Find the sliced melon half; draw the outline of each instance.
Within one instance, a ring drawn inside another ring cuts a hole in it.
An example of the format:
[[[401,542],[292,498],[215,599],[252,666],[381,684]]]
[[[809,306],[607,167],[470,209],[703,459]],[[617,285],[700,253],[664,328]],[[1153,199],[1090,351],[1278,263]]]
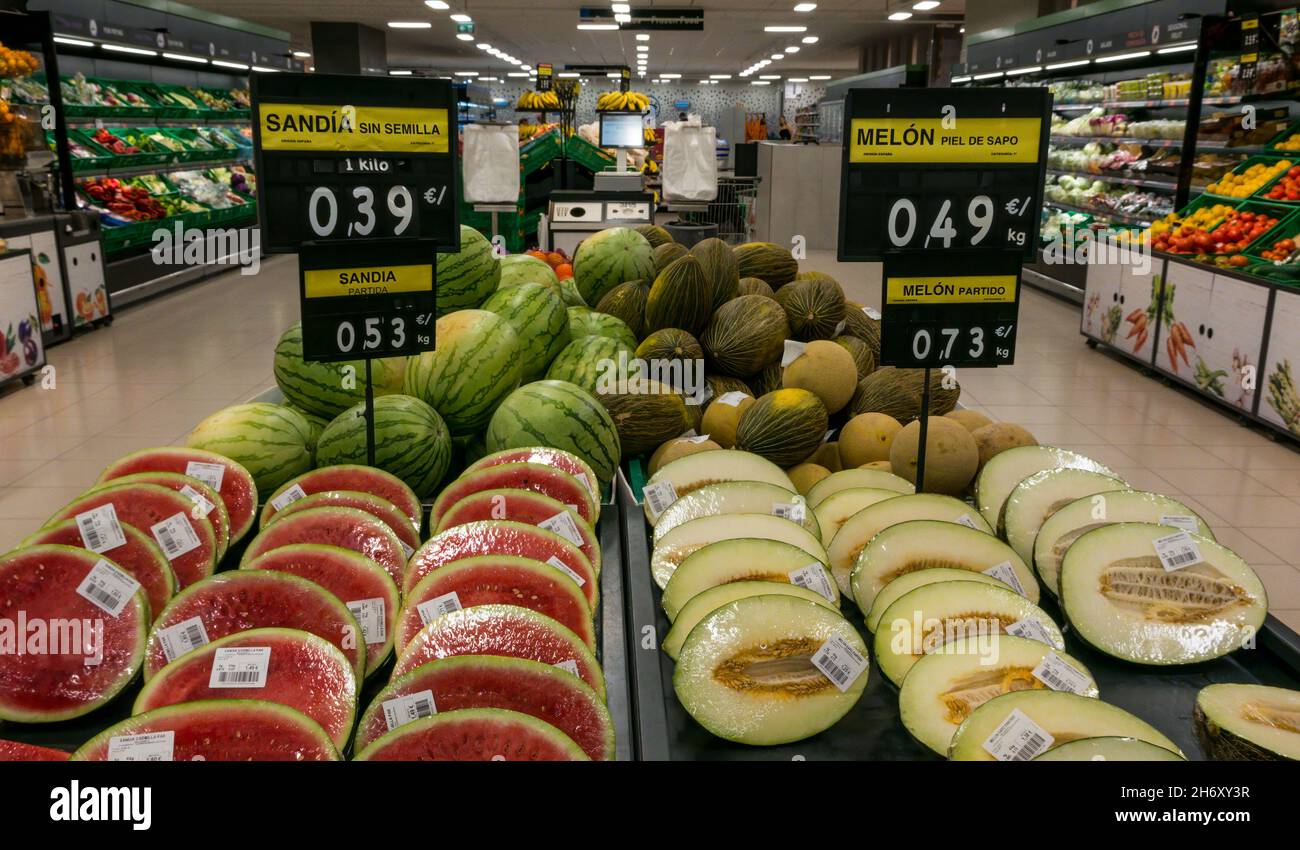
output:
[[[987,574],[964,569],[950,568],[928,568],[904,574],[886,584],[875,596],[864,618],[865,624],[870,632],[874,632],[879,621],[890,605],[903,595],[918,587],[945,581],[972,581],[1011,589],[1009,585]]]
[[[1099,737],[1132,737],[1165,749],[1179,756],[1184,755],[1176,744],[1157,729],[1129,712],[1099,700],[1063,691],[1030,690],[1009,693],[992,699],[975,709],[954,735],[948,754],[950,761],[992,761],[996,759],[984,746],[997,728],[1017,710],[1052,737],[1050,749],[1075,740]]]
[[[843,490],[858,488],[886,489],[905,494],[915,493],[914,485],[905,479],[885,470],[855,468],[834,473],[815,484],[807,494],[808,504],[815,508],[827,497]]]
[[[807,600],[824,606],[831,610],[838,612],[831,603],[818,593],[800,586],[769,581],[736,581],[712,587],[695,595],[679,611],[661,645],[664,651],[670,658],[677,659],[682,645],[696,624],[711,612],[736,599],[761,595],[785,595]]]
[[[755,454],[737,450],[718,450],[688,455],[664,465],[647,481],[643,493],[643,508],[650,525],[655,526],[664,510],[674,501],[706,485],[730,481],[756,481],[769,483],[795,493],[796,489],[782,468]]]
[[[907,674],[900,689],[899,706],[902,723],[916,739],[940,755],[946,755],[956,730],[974,710],[990,699],[1015,691],[1044,689],[1049,687],[1046,681],[1034,675],[1034,671],[1050,655],[1056,655],[1053,664],[1064,663],[1078,671],[1087,681],[1082,690],[1083,696],[1098,697],[1098,690],[1090,672],[1076,659],[1037,641],[1002,634],[995,642],[985,642],[977,638],[964,638],[920,659]]]
[[[661,514],[654,528],[654,538],[656,543],[672,530],[682,524],[701,517],[725,514],[752,513],[765,513],[788,518],[820,538],[820,531],[815,514],[808,507],[803,497],[774,484],[756,481],[735,481],[707,485],[682,496]]]
[[[996,648],[1000,635],[1006,633],[1046,639],[1055,650],[1063,647],[1062,633],[1055,622],[1033,603],[1011,590],[979,582],[951,581],[925,585],[903,595],[886,610],[879,620],[873,647],[877,664],[888,679],[898,686],[920,657],[945,649],[959,639],[974,639],[983,646]]]
[[[898,491],[879,488],[863,488],[841,490],[828,496],[819,503],[814,510],[820,529],[823,544],[829,546],[832,539],[846,520],[859,511],[874,504],[900,495]]]
[[[712,587],[738,581],[765,581],[804,585],[814,589],[823,587],[837,598],[826,600],[838,608],[838,594],[822,563],[797,546],[771,540],[745,538],[721,541],[710,544],[693,553],[683,560],[664,588],[661,604],[669,620],[674,620],[683,606],[698,594]]]
[[[974,488],[975,502],[985,519],[992,525],[996,524],[1004,502],[1016,485],[1033,474],[1051,469],[1068,468],[1086,469],[1106,474],[1113,474],[1109,469],[1089,458],[1071,451],[1048,446],[1020,446],[999,453],[987,462],[976,477]]]
[[[1195,724],[1197,737],[1209,756],[1217,760],[1300,760],[1300,691],[1260,685],[1242,684],[1215,684],[1204,688],[1196,695]]]
[[[810,559],[828,564],[826,551],[818,538],[801,526],[779,517],[764,513],[760,514],[732,514],[702,517],[679,525],[656,543],[651,556],[651,573],[656,583],[661,589],[665,587],[676,569],[686,557],[704,546],[723,540],[749,538],[766,539],[790,544],[798,547],[807,553]]]
[[[1267,596],[1262,582],[1239,556],[1211,539],[1153,523],[1119,523],[1096,529],[1079,537],[1064,555],[1060,579],[1062,606],[1067,617],[1081,637],[1096,648],[1117,658],[1142,664],[1161,665],[1193,663],[1224,656],[1254,637],[1267,617]],[[1180,569],[1167,570],[1158,556],[1155,541],[1180,533],[1189,536],[1202,560]]]
[[[1084,497],[1100,493],[1126,489],[1126,483],[1118,477],[1085,469],[1061,468],[1036,473],[1024,479],[1012,490],[1003,506],[999,521],[999,533],[1026,562],[1032,562],[1034,540],[1043,523],[1067,504]]]
[[[1199,534],[1213,539],[1212,531],[1202,518],[1180,501],[1161,494],[1141,491],[1118,490],[1095,494],[1077,500],[1061,508],[1043,523],[1035,538],[1033,550],[1033,565],[1044,585],[1054,594],[1059,594],[1058,584],[1061,560],[1070,545],[1082,534],[1105,525],[1120,522],[1149,522],[1167,524],[1178,522],[1195,525]],[[1171,533],[1179,528],[1171,526]]]
[[[1079,739],[1062,744],[1038,756],[1032,760],[1045,762],[1060,761],[1185,761],[1186,759],[1165,748],[1132,737],[1097,737]]]
[[[845,520],[827,548],[833,575],[842,593],[851,595],[850,577],[859,555],[875,535],[887,528],[902,522],[925,519],[972,525],[978,530],[992,535],[992,529],[976,511],[963,502],[950,496],[935,494],[906,494],[871,505]]]

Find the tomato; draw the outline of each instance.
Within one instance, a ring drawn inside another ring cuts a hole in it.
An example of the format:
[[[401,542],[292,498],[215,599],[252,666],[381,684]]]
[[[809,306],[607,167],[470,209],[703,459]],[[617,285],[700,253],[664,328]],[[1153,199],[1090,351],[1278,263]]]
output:
[[[1245,255],[1239,254],[1229,259],[1229,264],[1234,267],[1243,267],[1249,264],[1249,260]]]

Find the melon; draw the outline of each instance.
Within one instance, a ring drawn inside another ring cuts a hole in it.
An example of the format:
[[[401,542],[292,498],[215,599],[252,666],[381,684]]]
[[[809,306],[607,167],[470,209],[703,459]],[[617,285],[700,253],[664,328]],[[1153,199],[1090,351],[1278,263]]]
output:
[[[437,313],[439,317],[450,312],[476,307],[496,290],[501,277],[501,264],[490,241],[475,229],[461,224],[460,229],[460,251],[453,253],[437,253],[435,283]]]
[[[666,655],[675,660],[679,655],[681,647],[696,624],[711,612],[737,599],[763,595],[777,595],[790,596],[816,603],[831,610],[837,610],[833,604],[818,593],[798,585],[768,580],[740,580],[714,586],[698,593],[685,603],[678,612],[669,631],[663,639],[662,647]]]
[[[838,608],[839,596],[822,562],[809,556],[802,548],[783,542],[761,539],[727,539],[708,544],[687,555],[672,574],[663,591],[661,605],[668,619],[674,623],[681,608],[701,592],[736,581],[754,580],[794,584],[816,590],[832,606]]]
[[[809,457],[806,462],[818,464],[832,473],[842,471],[843,465],[840,460],[838,442],[831,440],[822,443]]]
[[[212,526],[216,545],[215,561],[219,563],[224,558],[230,542],[230,517],[223,501],[217,492],[198,479],[187,475],[168,472],[141,472],[116,478],[99,486],[114,486],[132,484],[153,484],[170,489],[186,497],[191,503],[191,514],[197,512],[206,517]],[[87,493],[94,493],[93,488]]]
[[[861,340],[868,345],[877,363],[880,359],[880,351],[881,325],[879,313],[854,301],[846,300],[844,317],[845,323],[845,333]]]
[[[890,446],[890,461],[893,472],[917,485],[918,492],[937,492],[955,496],[963,493],[974,477],[978,466],[978,454],[973,436],[961,424],[938,416],[930,416],[927,423],[924,481],[917,482],[921,421],[917,420],[906,425],[895,434]]]
[[[789,469],[787,473],[799,493],[806,496],[807,492],[817,483],[831,474],[831,470],[818,464],[805,462]]]
[[[737,431],[741,417],[756,401],[747,391],[732,390],[720,395],[715,395],[703,415],[700,429],[724,449],[734,448]]]
[[[1020,482],[1010,493],[999,516],[998,531],[1023,559],[1032,562],[1034,542],[1040,528],[1047,519],[1060,508],[1080,498],[1127,488],[1125,482],[1114,476],[1086,470],[1066,468],[1047,470],[1030,476]]]
[[[573,506],[573,510],[589,524],[595,524],[599,517],[600,509],[598,500],[594,499],[588,486],[566,471],[540,463],[515,462],[493,465],[468,472],[449,484],[436,499],[430,510],[430,525],[436,527],[450,507],[466,497],[479,492],[506,488],[533,492],[548,496],[564,504]]]
[[[779,363],[789,329],[785,313],[779,304],[772,299],[759,295],[742,295],[722,305],[716,312],[700,337],[700,341],[712,368],[726,375],[745,377],[754,375],[773,363]]]
[[[687,247],[678,243],[673,242],[656,246],[653,251],[654,263],[654,275],[656,276],[672,263],[681,258],[687,256],[690,252]]]
[[[0,739],[0,762],[35,762],[68,761],[70,753],[60,750],[19,742]]]
[[[647,481],[643,490],[644,510],[652,526],[656,525],[664,511],[680,497],[709,484],[731,481],[752,481],[772,484],[793,494],[797,491],[780,467],[757,455],[747,452],[725,449],[720,451],[694,454],[665,465]]]
[[[127,523],[121,523],[126,542],[116,548],[104,551],[102,555],[114,565],[140,583],[149,604],[150,618],[161,610],[178,589],[177,580],[168,560],[156,543],[148,534]],[[54,545],[85,548],[85,541],[74,518],[44,528],[22,541],[17,548],[22,549],[33,546]]]
[[[680,458],[703,451],[717,450],[723,448],[706,434],[702,436],[673,438],[665,441],[656,449],[649,459],[647,465],[647,473],[652,476],[664,465]]]
[[[925,585],[941,582],[956,581],[974,582],[1010,588],[1010,585],[986,573],[972,570],[950,567],[928,567],[903,573],[886,584],[876,593],[864,615],[864,624],[869,632],[873,633],[877,630],[881,617],[896,600],[912,590]],[[855,598],[859,590],[855,586],[854,591]]]
[[[490,418],[496,405],[518,385],[522,369],[519,340],[513,328],[505,318],[484,310],[462,310],[441,317],[435,324],[436,349],[411,358],[406,371],[404,392],[431,405],[442,418],[453,435],[463,435],[479,430]]]
[[[705,393],[706,397],[702,404],[702,409],[706,411],[712,400],[729,392],[738,391],[748,395],[750,391],[745,381],[741,378],[711,373],[707,373],[705,379],[708,389]]]
[[[651,451],[665,441],[682,434],[691,428],[692,421],[685,396],[665,384],[643,378],[629,378],[619,392],[598,392],[597,397],[608,412],[617,430],[623,458],[631,458]]]
[[[650,282],[637,280],[622,283],[608,291],[594,307],[597,312],[613,316],[625,323],[634,336],[639,339],[645,335],[645,315],[646,305],[650,290]]]
[[[587,304],[596,304],[606,292],[621,283],[634,280],[650,280],[654,275],[654,261],[652,245],[642,234],[626,227],[614,227],[602,230],[584,239],[575,252],[573,265],[574,279],[579,292]]]
[[[507,290],[526,285],[543,287],[560,298],[560,283],[552,267],[546,262],[536,257],[526,254],[499,257],[500,271],[500,279],[496,287],[496,292],[501,293]],[[480,304],[468,304],[472,307]],[[483,305],[482,309],[490,309]]]
[[[612,376],[627,374],[635,360],[634,352],[625,340],[597,335],[588,335],[572,340],[562,349],[550,364],[546,374],[546,379],[568,382],[592,394],[597,393],[599,387],[610,382]]]
[[[739,271],[737,259],[731,246],[716,237],[712,237],[700,241],[692,247],[690,253],[698,259],[711,286],[711,312],[715,311],[725,303],[736,297],[739,280]]]
[[[980,467],[974,486],[975,503],[988,524],[996,526],[1005,501],[1016,485],[1029,476],[1047,469],[1062,468],[1085,469],[1113,476],[1109,469],[1089,458],[1071,451],[1050,447],[1033,445],[1016,447],[1005,450]]]
[[[186,446],[224,456],[243,467],[252,475],[259,495],[270,493],[287,480],[306,471],[312,465],[313,457],[309,442],[312,438],[312,426],[303,416],[284,406],[261,402],[226,407],[205,418],[186,436]]]
[[[545,287],[530,283],[524,283],[506,290],[499,291],[482,303],[482,309],[497,314],[508,321],[516,335],[521,366],[521,379],[525,381],[536,379],[545,373],[547,366],[569,342],[567,309],[559,296]]]
[[[867,463],[889,460],[894,436],[904,427],[898,420],[884,413],[863,413],[855,416],[842,427],[839,434],[840,454],[845,465],[849,467],[859,467]]]
[[[407,560],[400,540],[388,526],[370,513],[351,508],[328,506],[299,511],[268,525],[250,543],[244,552],[241,561],[241,567],[263,554],[280,547],[296,544],[317,544],[335,546],[351,550],[376,562],[396,581],[400,581],[404,572]]]
[[[607,492],[617,468],[621,452],[616,427],[602,405],[588,392],[573,384],[558,380],[546,380],[522,386],[503,400],[492,417],[486,432],[486,448],[491,452],[520,447],[545,446],[563,450],[578,456],[595,471],[601,492]]]
[[[285,483],[268,497],[260,519],[261,526],[265,528],[278,511],[296,499],[317,493],[333,491],[358,491],[374,495],[393,504],[409,519],[417,531],[422,527],[423,507],[419,499],[409,487],[394,475],[372,467],[357,465],[335,465],[314,470]]]
[[[837,472],[816,484],[807,495],[807,502],[814,510],[825,499],[840,491],[857,488],[876,488],[892,490],[902,494],[914,493],[914,487],[910,482],[888,471],[872,469],[849,469]]]
[[[835,336],[834,342],[846,350],[853,359],[857,373],[858,379],[865,377],[875,370],[876,364],[875,356],[870,347],[864,342],[856,337],[847,335]]]
[[[845,310],[843,291],[835,280],[826,276],[798,280],[777,290],[773,297],[784,309],[794,339],[806,341],[813,340],[830,340],[840,332]]]
[[[562,299],[567,307],[591,307],[583,298],[579,292],[572,276],[560,279],[560,292]]]
[[[770,298],[774,295],[774,291],[771,286],[761,279],[756,277],[740,277],[737,287],[737,296],[752,295],[761,295]]]
[[[809,562],[828,563],[826,551],[817,536],[799,524],[765,512],[718,514],[700,517],[677,526],[655,541],[650,564],[652,578],[661,589],[665,587],[683,560],[703,547],[722,540],[743,539],[758,539],[789,544],[798,548],[806,554]]]
[[[670,232],[660,225],[644,224],[634,228],[635,232],[641,234],[648,242],[651,246],[656,248],[665,244],[675,244],[675,241]]]
[[[731,514],[770,513],[802,526],[817,537],[821,534],[815,515],[807,509],[803,498],[782,485],[756,481],[724,481],[697,488],[681,496],[659,515],[654,527],[654,538],[656,542],[678,526],[701,517]]]
[[[892,367],[881,367],[860,380],[848,407],[854,416],[872,412],[886,414],[904,424],[913,420],[920,414],[921,397],[905,379],[901,371]]]
[[[809,343],[802,353],[784,368],[782,383],[783,388],[805,389],[815,394],[822,402],[828,413],[836,413],[846,406],[856,391],[857,383],[857,367],[847,350],[833,342],[819,339]]]
[[[399,509],[389,501],[369,493],[354,491],[339,490],[314,493],[292,502],[272,515],[267,524],[283,517],[302,511],[322,507],[340,507],[357,509],[369,514],[383,522],[398,538],[409,556],[420,544],[420,536],[410,519]]]
[[[1300,710],[1300,691],[1265,685],[1241,683],[1219,683],[1205,686],[1197,694],[1194,715],[1194,726],[1197,739],[1211,759],[1222,761],[1300,761],[1300,730],[1292,720]]]
[[[451,461],[451,436],[443,419],[432,406],[415,397],[399,394],[374,399],[374,467],[390,473],[404,482],[417,496],[426,497],[432,495],[446,474]],[[317,447],[317,465],[366,464],[368,453],[365,407],[363,403],[340,414],[323,432]]]
[[[788,467],[808,457],[824,441],[828,420],[827,409],[820,399],[810,391],[799,389],[781,389],[761,396],[741,417],[736,435],[736,448],[757,454],[782,467]]]
[[[798,273],[798,264],[788,249],[772,243],[762,242],[748,242],[733,248],[737,263],[739,277],[754,277],[763,280],[775,290],[792,281]]]
[[[1031,432],[1019,425],[1007,422],[996,422],[973,429],[971,433],[977,444],[979,466],[980,470],[994,457],[1004,451],[1013,448],[1039,445]]]
[[[344,410],[364,400],[366,392],[366,366],[363,360],[323,362],[305,360],[303,356],[303,339],[301,323],[295,323],[282,334],[275,348],[273,367],[275,382],[289,405],[303,415],[329,420]],[[401,391],[407,357],[377,358],[371,361],[373,395],[379,396]]]
[[[507,520],[539,526],[548,530],[553,530],[577,546],[599,572],[601,560],[600,544],[591,527],[577,512],[555,499],[539,493],[509,488],[474,492],[451,505],[444,513],[435,531],[435,535],[460,525],[490,520]]]
[[[421,547],[410,560],[403,584],[403,591],[408,592],[430,573],[452,562],[480,555],[517,555],[545,563],[563,564],[566,570],[580,576],[586,584],[596,584],[599,574],[599,565],[593,562],[574,544],[558,534],[530,524],[506,520],[490,520],[473,522],[451,527],[434,536]]]
[[[779,361],[774,361],[748,379],[749,390],[756,397],[760,397],[769,393],[782,389],[782,381],[784,370]]]
[[[812,509],[817,520],[823,545],[829,546],[835,535],[846,521],[856,513],[878,502],[900,495],[896,490],[871,487],[856,487],[837,491],[825,497]]]
[[[688,332],[677,328],[663,328],[655,331],[646,336],[636,348],[636,357],[650,364],[650,377],[657,380],[665,380],[662,376],[667,368],[680,369],[682,379],[689,375],[696,374],[692,370],[703,360],[704,352],[696,338]],[[678,380],[676,384],[684,389],[685,380]]]
[[[1040,762],[1077,761],[1085,762],[1108,761],[1116,762],[1133,761],[1187,761],[1184,757],[1162,747],[1132,737],[1116,736],[1099,736],[1068,741],[1031,760]],[[1212,759],[1224,761],[1225,756],[1215,755]]]
[[[993,424],[993,420],[983,413],[969,409],[954,410],[944,415],[948,418],[958,422],[964,426],[968,430],[973,432],[987,425]]]
[[[616,316],[607,314],[585,307],[569,307],[567,311],[568,315],[570,337],[575,340],[588,336],[603,336],[624,343],[629,349],[636,349],[637,337],[626,323]]]
[[[377,739],[354,758],[359,761],[585,761],[589,759],[578,745],[556,728],[527,714],[501,709],[463,709],[417,720],[401,726]]]
[[[699,260],[693,255],[687,255],[672,262],[656,276],[647,298],[645,314],[645,328],[649,333],[664,328],[679,328],[691,334],[699,334],[709,323],[712,312],[712,284]]]
[[[596,485],[596,477],[590,465],[573,453],[554,448],[542,446],[534,446],[501,450],[485,455],[467,466],[462,475],[466,475],[479,470],[510,463],[530,463],[547,465],[568,473],[588,488],[598,506],[602,502],[602,496]]]

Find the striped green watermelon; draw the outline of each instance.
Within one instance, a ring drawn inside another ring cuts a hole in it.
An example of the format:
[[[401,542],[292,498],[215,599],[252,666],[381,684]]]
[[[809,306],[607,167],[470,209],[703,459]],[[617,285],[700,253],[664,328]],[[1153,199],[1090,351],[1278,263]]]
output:
[[[491,242],[475,229],[461,224],[461,250],[457,253],[440,253],[436,255],[436,282],[437,314],[441,316],[457,310],[476,307],[496,289],[501,275],[500,262],[494,253]]]
[[[531,380],[544,374],[548,365],[570,340],[567,311],[561,298],[547,287],[534,283],[522,283],[499,291],[482,304],[482,309],[500,315],[510,323],[518,338],[522,380]]]
[[[405,392],[422,400],[434,407],[445,421],[452,434],[463,435],[479,430],[490,418],[498,402],[518,385],[522,367],[518,338],[509,322],[495,313],[483,310],[462,310],[437,319],[435,329],[437,349],[410,359],[405,378]]]
[[[328,425],[332,417],[323,417],[305,411],[286,401],[283,406],[301,415],[308,423],[311,428],[311,435],[308,441],[308,447],[314,460],[318,441],[320,436]]]
[[[579,292],[587,304],[595,304],[609,290],[621,283],[634,280],[651,280],[654,276],[654,256],[650,242],[640,233],[626,227],[615,227],[600,231],[583,240],[575,253],[574,264],[574,277]]]
[[[303,413],[320,417],[328,421],[347,408],[363,400],[365,395],[365,366],[364,361],[308,362],[303,359],[302,325],[296,322],[283,333],[275,349],[273,367],[275,380],[288,404]],[[372,360],[372,373],[375,395],[383,395],[400,392],[407,358],[398,357]]]
[[[571,339],[578,339],[584,336],[593,335],[604,336],[621,341],[635,350],[637,339],[625,322],[617,317],[612,315],[598,312],[589,308],[579,307],[569,307],[568,312],[569,331]]]
[[[590,306],[580,293],[573,278],[567,277],[560,280],[561,296],[567,307],[586,307]]]
[[[524,283],[531,283],[544,286],[559,295],[561,291],[559,279],[549,264],[542,260],[527,254],[517,254],[500,258],[501,275],[497,291],[518,286]]]
[[[620,365],[620,353],[624,356],[623,364],[630,365],[636,357],[634,351],[625,341],[597,335],[588,335],[572,341],[555,357],[546,373],[547,379],[564,381],[574,384],[592,394],[596,392],[598,377],[612,365]]]
[[[419,399],[406,395],[392,395],[378,398],[374,401],[375,466],[399,478],[421,497],[431,495],[442,481],[450,463],[451,439],[445,423],[434,409]],[[344,411],[324,430],[317,448],[318,466],[367,463],[366,423],[363,403]]]
[[[574,384],[557,380],[545,380],[522,386],[507,397],[493,414],[486,433],[486,446],[490,453],[514,447],[543,446],[562,449],[580,457],[592,467],[601,485],[600,492],[606,492],[617,468],[620,456],[618,434],[612,418],[594,396]]]
[[[240,464],[252,475],[259,494],[269,494],[287,480],[308,470],[312,464],[312,454],[309,445],[312,435],[312,426],[303,416],[284,406],[265,402],[256,402],[228,407],[220,410],[200,422],[186,438],[186,446],[214,452]]]

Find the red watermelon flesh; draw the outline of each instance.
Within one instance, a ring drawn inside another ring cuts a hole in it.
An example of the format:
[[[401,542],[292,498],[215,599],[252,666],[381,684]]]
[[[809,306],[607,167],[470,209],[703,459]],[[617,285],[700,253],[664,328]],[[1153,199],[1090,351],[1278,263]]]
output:
[[[424,665],[388,685],[373,701],[361,718],[354,747],[359,751],[390,730],[385,715],[384,702],[430,691],[438,713],[473,708],[500,708],[528,714],[553,725],[573,740],[594,760],[613,760],[615,751],[614,729],[608,710],[593,690],[567,671],[529,660],[496,656],[464,656],[436,661]]]
[[[385,761],[586,761],[587,757],[576,743],[554,727],[527,714],[499,709],[466,709],[432,716],[404,725],[377,740],[357,756],[356,760]]]
[[[169,472],[194,476],[202,467],[192,467],[191,464],[224,467],[218,491],[230,517],[230,542],[235,543],[243,539],[251,529],[256,515],[258,495],[252,475],[240,464],[217,453],[191,448],[167,446],[136,451],[110,464],[101,474],[100,481],[104,482],[124,476],[144,472]]]
[[[0,621],[11,625],[0,634],[0,720],[35,723],[54,722],[82,716],[108,702],[125,688],[141,669],[149,623],[148,603],[142,588],[138,590],[116,617],[79,595],[76,589],[102,558],[88,550],[56,545],[41,545],[21,549],[0,557]]]
[[[0,739],[0,762],[27,762],[66,761],[71,757],[69,753],[60,750],[18,742]]]
[[[250,696],[296,709],[319,724],[340,750],[345,746],[351,734],[356,709],[357,683],[348,659],[327,641],[304,631],[274,628],[240,632],[209,644],[185,655],[160,670],[141,691],[133,707],[134,715],[171,705],[206,700],[239,698]],[[265,648],[270,649],[264,687],[244,689],[209,685],[218,650],[230,648]]]
[[[190,499],[172,490],[153,484],[116,484],[100,487],[85,494],[59,511],[46,525],[73,518],[80,514],[111,503],[120,522],[128,523],[157,539],[153,532],[154,526],[180,514],[199,540],[199,546],[169,560],[180,587],[185,588],[211,575],[215,567],[217,556],[217,542],[212,524],[206,517],[193,517],[193,505]]]
[[[578,547],[591,563],[595,572],[599,575],[601,559],[599,543],[590,526],[579,516],[553,498],[533,492],[511,489],[501,489],[472,493],[448,508],[434,532],[439,535],[447,529],[474,522],[497,520],[507,520],[537,526],[565,512],[573,519],[573,526],[582,542]]]
[[[462,475],[498,465],[513,463],[529,463],[547,465],[561,470],[573,476],[587,487],[594,501],[599,505],[603,498],[598,491],[598,480],[592,468],[583,460],[577,456],[563,450],[549,447],[522,447],[502,450],[483,457],[468,466]]]
[[[404,552],[408,558],[420,545],[419,534],[404,513],[390,502],[372,494],[355,491],[322,491],[297,500],[274,514],[268,524],[297,512],[318,507],[331,506],[353,508],[369,513],[386,524],[411,552]]]
[[[319,584],[346,604],[376,599],[381,600],[383,607],[383,641],[367,642],[367,671],[373,674],[393,650],[395,630],[400,604],[400,597],[397,587],[387,572],[372,560],[347,549],[313,544],[296,544],[270,550],[242,566],[243,570],[266,570],[290,574]]]
[[[182,493],[188,487],[196,491],[214,507],[206,516],[212,524],[217,544],[216,562],[220,563],[228,548],[230,540],[230,521],[228,512],[218,493],[196,478],[176,473],[158,472],[145,472],[114,479],[113,484],[143,483],[154,484]]]
[[[487,555],[469,558],[446,565],[423,579],[405,599],[397,630],[397,646],[404,649],[426,624],[418,605],[455,593],[460,608],[470,608],[477,605],[510,604],[536,611],[560,623],[575,633],[592,649],[596,645],[591,612],[581,591],[572,580],[553,567],[531,559],[505,555]]]
[[[528,491],[552,497],[563,504],[571,506],[590,525],[594,525],[600,512],[588,488],[570,474],[554,467],[533,463],[510,463],[491,467],[464,474],[446,486],[435,501],[430,511],[430,527],[439,527],[442,516],[452,506],[469,495],[489,490],[512,489]]]
[[[405,571],[406,557],[400,541],[388,526],[372,515],[358,509],[338,507],[320,507],[295,513],[264,528],[245,550],[240,566],[264,553],[283,546],[295,544],[319,544],[336,546],[354,551],[380,564],[396,582],[400,582]]]
[[[367,466],[342,464],[317,468],[287,482],[268,497],[261,518],[261,527],[265,528],[278,509],[271,503],[297,485],[307,495],[325,491],[359,491],[373,494],[393,504],[406,515],[418,532],[422,526],[423,506],[413,490],[398,478],[388,472]]]
[[[149,637],[145,666],[145,680],[149,680],[169,662],[159,632],[195,618],[200,619],[209,642],[246,630],[275,627],[307,631],[324,639],[340,649],[351,662],[357,681],[364,679],[366,656],[359,625],[347,607],[331,593],[315,583],[294,576],[276,572],[239,570],[219,574],[183,591],[169,603],[157,620]]]
[[[483,605],[443,615],[420,631],[399,655],[391,677],[395,679],[430,661],[442,658],[466,655],[490,655],[522,658],[552,665],[576,665],[579,677],[604,699],[605,689],[603,674],[594,656],[579,636],[561,624],[532,610],[512,605]]]
[[[175,576],[169,563],[153,539],[132,525],[124,523],[122,527],[127,543],[101,554],[140,583],[148,600],[152,617],[160,613],[178,589]],[[85,544],[75,520],[67,520],[39,531],[22,542],[19,547],[50,544],[84,548]]]
[[[71,758],[78,761],[108,761],[112,738],[171,731],[173,735],[172,761],[337,761],[341,758],[330,738],[316,722],[292,708],[267,701],[222,699],[195,702],[165,707],[132,717],[102,732],[75,752]]]

